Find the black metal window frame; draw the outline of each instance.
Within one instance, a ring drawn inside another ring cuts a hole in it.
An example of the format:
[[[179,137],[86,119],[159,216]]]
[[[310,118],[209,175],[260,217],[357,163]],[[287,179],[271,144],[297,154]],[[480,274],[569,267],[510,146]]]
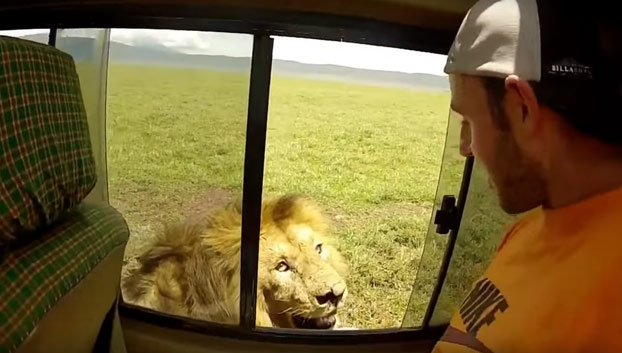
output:
[[[249,329],[255,328],[256,312],[257,280],[262,199],[267,125],[273,51],[273,39],[265,35],[255,35],[253,42],[248,111],[244,169],[242,210],[241,249],[240,317],[240,326]]]
[[[254,35],[250,79],[243,183],[241,251],[240,325],[228,325],[174,316],[125,303],[121,297],[120,313],[125,316],[171,328],[186,330],[232,338],[289,343],[316,344],[320,345],[411,341],[440,338],[445,326],[431,328],[429,323],[442,289],[458,234],[460,218],[455,228],[451,230],[437,280],[421,328],[398,328],[374,330],[319,331],[255,327],[258,255],[259,251],[259,237],[268,113],[273,44],[273,35],[340,41],[438,53],[445,53],[453,37],[453,33],[437,31],[424,31],[416,27],[337,17],[288,14],[289,23],[273,20],[283,15],[276,13],[269,14],[255,11],[251,14],[243,14],[249,20],[241,21],[222,18],[210,19],[127,16],[107,16],[103,13],[82,17],[60,11],[55,21],[50,21],[54,14],[37,14],[36,9],[30,19],[35,22],[15,24],[10,21],[0,24],[0,29],[41,28],[43,23],[50,28],[49,45],[56,45],[57,28],[138,28],[192,30],[249,34]],[[468,158],[465,162],[464,174],[457,207],[460,216],[463,212],[474,159]],[[230,13],[224,11],[224,18]],[[215,13],[222,16],[222,12]]]

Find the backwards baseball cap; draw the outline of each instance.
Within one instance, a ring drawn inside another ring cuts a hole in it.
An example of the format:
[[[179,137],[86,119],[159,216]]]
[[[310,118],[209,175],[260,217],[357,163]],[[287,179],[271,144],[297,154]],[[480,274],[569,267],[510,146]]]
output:
[[[603,57],[600,47],[601,41],[597,33],[595,22],[585,9],[585,1],[580,5],[579,1],[565,0],[479,0],[469,11],[464,19],[450,50],[445,68],[446,74],[457,73],[479,76],[505,77],[513,73],[525,80],[540,82],[548,77],[562,77],[578,79],[593,79],[603,72]]]
[[[617,11],[605,11],[603,2],[583,0],[479,0],[468,12],[461,25],[449,52],[445,69],[445,73],[504,78],[512,73],[527,81],[535,82],[539,101],[563,115],[569,123],[579,130],[605,141],[622,143],[622,119],[618,118],[622,107],[622,72],[619,68],[622,57],[622,47],[619,43],[620,27],[616,18]]]

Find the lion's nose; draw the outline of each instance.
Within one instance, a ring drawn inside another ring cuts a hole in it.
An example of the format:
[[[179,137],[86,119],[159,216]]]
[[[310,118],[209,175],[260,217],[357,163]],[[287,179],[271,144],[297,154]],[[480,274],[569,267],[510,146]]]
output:
[[[323,295],[315,297],[320,305],[330,302],[335,306],[337,306],[343,297],[345,290],[345,285],[340,283],[332,287],[329,292]]]

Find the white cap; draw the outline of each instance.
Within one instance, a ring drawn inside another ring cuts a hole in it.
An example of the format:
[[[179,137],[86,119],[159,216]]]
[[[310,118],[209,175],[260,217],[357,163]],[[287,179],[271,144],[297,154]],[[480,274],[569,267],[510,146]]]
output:
[[[545,76],[591,79],[594,66],[598,66],[597,53],[597,40],[594,36],[589,18],[582,13],[582,6],[575,6],[573,1],[549,0],[479,0],[469,11],[464,19],[448,54],[445,72],[449,74],[456,73],[479,76],[506,77],[511,74],[515,74],[524,80],[539,81]]]

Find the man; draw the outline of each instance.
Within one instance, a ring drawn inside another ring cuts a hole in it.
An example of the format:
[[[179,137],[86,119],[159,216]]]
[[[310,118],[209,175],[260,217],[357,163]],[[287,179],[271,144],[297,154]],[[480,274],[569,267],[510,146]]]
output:
[[[542,0],[482,0],[473,6],[464,20],[450,51],[445,70],[450,76],[453,110],[462,116],[461,152],[466,156],[473,155],[485,166],[504,210],[510,214],[527,213],[506,236],[490,266],[464,301],[434,352],[622,352],[622,116],[620,112],[620,79],[612,52],[618,50],[614,35],[606,36],[605,24],[589,12],[585,2]]]

